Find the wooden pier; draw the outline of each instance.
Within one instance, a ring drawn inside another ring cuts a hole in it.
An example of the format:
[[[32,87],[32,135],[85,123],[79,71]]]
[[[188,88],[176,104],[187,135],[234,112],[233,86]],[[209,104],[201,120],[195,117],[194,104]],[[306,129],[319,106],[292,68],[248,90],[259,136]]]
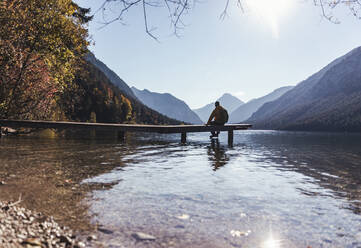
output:
[[[232,146],[233,144],[233,134],[235,130],[245,130],[253,126],[249,124],[229,124],[222,126],[191,125],[149,125],[127,124],[96,123],[76,122],[50,121],[22,120],[0,120],[0,138],[1,136],[1,127],[21,128],[30,128],[71,129],[80,128],[85,129],[106,130],[110,130],[117,131],[119,139],[124,140],[126,132],[141,132],[164,133],[181,133],[181,142],[186,144],[187,133],[196,132],[226,131],[228,132],[228,144]]]

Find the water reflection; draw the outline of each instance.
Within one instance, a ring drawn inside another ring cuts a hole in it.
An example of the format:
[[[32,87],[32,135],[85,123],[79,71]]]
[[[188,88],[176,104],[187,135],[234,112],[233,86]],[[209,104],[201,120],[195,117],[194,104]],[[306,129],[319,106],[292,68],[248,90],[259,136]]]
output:
[[[43,213],[47,215],[52,215],[58,222],[79,230],[89,230],[94,228],[90,223],[91,216],[88,213],[89,203],[84,200],[91,191],[100,189],[104,190],[113,187],[114,183],[104,183],[82,184],[83,179],[91,178],[100,174],[108,173],[116,167],[123,167],[124,165],[121,160],[121,153],[126,154],[126,150],[109,141],[89,140],[59,139],[54,139],[31,137],[5,137],[0,139],[0,181],[4,181],[6,184],[0,186],[0,200],[16,200],[22,194],[22,205],[29,208]],[[108,152],[111,146],[112,152]]]
[[[188,145],[179,145],[179,136],[139,135],[128,137],[126,144],[119,144],[116,140],[99,138],[86,140],[66,139],[49,140],[24,138],[0,139],[0,179],[9,183],[0,188],[0,199],[17,199],[21,192],[25,197],[25,205],[53,215],[75,228],[82,229],[82,223],[86,226],[98,225],[99,238],[111,247],[253,247],[271,248],[312,247],[357,247],[361,245],[360,186],[361,136],[277,132],[245,131],[235,135],[235,144],[233,148],[228,148],[222,137],[209,143],[208,136],[190,135]],[[156,236],[156,241],[144,243],[133,239],[133,232],[143,232]],[[268,233],[270,222],[274,230]]]
[[[248,144],[251,144],[252,153],[258,154],[255,160],[261,163],[267,162],[264,166],[271,166],[282,172],[293,171],[300,173],[306,176],[306,181],[319,185],[319,187],[313,188],[300,186],[296,189],[306,196],[313,197],[318,196],[344,199],[348,199],[348,204],[342,204],[340,207],[352,210],[356,214],[361,214],[361,148],[361,135],[357,134],[317,133],[276,132],[276,134],[260,135],[255,133],[246,137]]]
[[[269,232],[265,234],[265,238],[262,242],[260,246],[262,248],[287,248],[287,246],[285,246],[280,238],[270,229],[270,231]]]
[[[279,248],[283,247],[281,245],[281,240],[275,239],[272,235],[266,239],[262,244],[261,247],[264,248]]]
[[[209,161],[210,161],[214,171],[218,170],[219,168],[224,166],[225,165],[229,162],[229,157],[226,153],[226,149],[228,149],[222,145],[220,145],[220,143],[218,139],[211,139],[211,143],[207,151]]]

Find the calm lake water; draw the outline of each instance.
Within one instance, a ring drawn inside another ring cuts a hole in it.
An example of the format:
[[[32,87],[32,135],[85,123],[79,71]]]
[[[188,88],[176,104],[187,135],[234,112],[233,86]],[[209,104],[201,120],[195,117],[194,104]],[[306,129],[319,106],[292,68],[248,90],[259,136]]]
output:
[[[361,134],[340,134],[264,131],[235,131],[234,146],[228,148],[226,133],[220,135],[219,142],[210,142],[207,134],[188,134],[188,144],[180,145],[180,135],[153,135],[149,134],[129,136],[126,144],[122,144],[108,135],[97,134],[97,137],[82,139],[74,135],[70,138],[7,137],[0,139],[0,179],[8,183],[0,187],[0,200],[17,199],[21,193],[24,206],[52,215],[59,221],[85,234],[96,233],[98,240],[108,247],[258,247],[262,248],[321,247],[361,247]],[[136,232],[142,232],[156,236],[156,241],[138,241],[132,236]]]

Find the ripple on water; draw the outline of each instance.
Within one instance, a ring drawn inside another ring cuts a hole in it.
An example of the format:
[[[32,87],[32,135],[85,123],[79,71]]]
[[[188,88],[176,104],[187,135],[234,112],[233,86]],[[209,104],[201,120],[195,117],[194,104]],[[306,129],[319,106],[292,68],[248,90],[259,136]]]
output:
[[[361,151],[354,146],[359,147],[361,140],[359,135],[278,132],[274,131],[244,131],[235,133],[235,143],[232,149],[226,145],[226,135],[222,134],[219,142],[209,142],[207,134],[191,134],[187,145],[180,145],[178,135],[131,136],[125,145],[113,140],[92,140],[60,139],[50,140],[26,138],[5,138],[0,141],[0,180],[9,180],[9,185],[0,192],[0,197],[17,197],[19,193],[26,195],[24,204],[55,215],[59,219],[75,228],[98,225],[99,229],[98,237],[110,247],[172,247],[359,247],[361,228],[360,208],[361,204],[360,175]],[[133,236],[137,231],[157,237],[155,241],[136,241]]]

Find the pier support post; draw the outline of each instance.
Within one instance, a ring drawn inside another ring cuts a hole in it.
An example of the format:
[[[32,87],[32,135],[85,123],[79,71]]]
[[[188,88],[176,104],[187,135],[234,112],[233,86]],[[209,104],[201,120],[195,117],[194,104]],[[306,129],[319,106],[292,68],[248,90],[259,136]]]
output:
[[[228,133],[228,145],[232,147],[233,145],[233,130],[229,130]]]
[[[186,136],[187,136],[185,132],[182,132],[181,135],[181,143],[184,143],[182,144],[186,143]]]
[[[2,126],[0,124],[0,139],[2,136]]]
[[[118,131],[117,136],[118,140],[122,142],[126,141],[125,140],[125,132],[123,131]]]

